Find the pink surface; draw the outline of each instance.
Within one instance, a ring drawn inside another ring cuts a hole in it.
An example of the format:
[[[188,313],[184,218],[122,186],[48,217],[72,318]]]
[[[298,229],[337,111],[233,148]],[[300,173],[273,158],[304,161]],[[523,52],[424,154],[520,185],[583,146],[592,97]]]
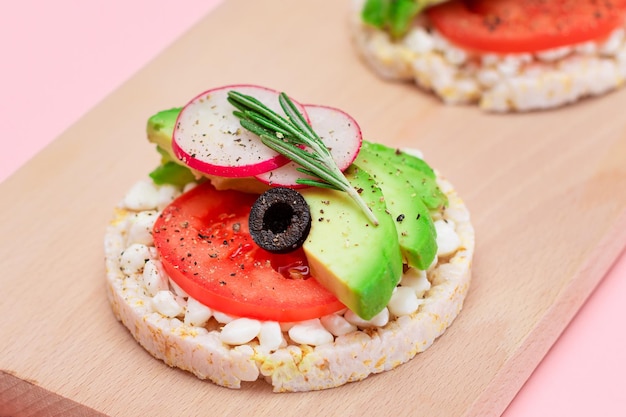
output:
[[[0,181],[4,180],[101,100],[213,8],[221,0],[182,0],[174,7],[174,2],[161,0],[110,0],[106,2],[88,2],[76,0],[59,0],[52,2],[26,0],[12,3],[0,15],[0,51],[3,61],[0,82],[0,108],[4,114],[0,158]],[[626,373],[626,333],[622,322],[626,315],[626,253],[619,260],[505,412],[505,417],[536,416],[626,416],[626,398],[623,377]]]

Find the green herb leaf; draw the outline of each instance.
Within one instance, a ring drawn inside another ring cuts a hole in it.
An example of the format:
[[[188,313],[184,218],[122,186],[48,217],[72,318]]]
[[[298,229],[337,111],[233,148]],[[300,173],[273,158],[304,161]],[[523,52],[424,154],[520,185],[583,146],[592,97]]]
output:
[[[291,99],[284,93],[280,93],[279,100],[281,106],[287,117],[283,117],[254,98],[231,89],[228,94],[228,101],[238,110],[232,113],[240,119],[241,126],[259,136],[264,144],[302,167],[299,171],[317,178],[312,180],[303,178],[296,180],[301,184],[333,189],[346,192],[364,212],[372,224],[378,225],[378,221],[372,212],[343,174],[336,164],[329,150],[305,119]]]

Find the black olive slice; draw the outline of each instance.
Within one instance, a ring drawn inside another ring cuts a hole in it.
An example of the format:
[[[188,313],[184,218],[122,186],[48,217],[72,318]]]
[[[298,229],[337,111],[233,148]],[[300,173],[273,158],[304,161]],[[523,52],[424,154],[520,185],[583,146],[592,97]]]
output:
[[[260,195],[251,208],[249,219],[249,230],[253,239],[261,248],[274,253],[285,253],[293,251],[302,246],[309,233],[311,225],[310,209],[306,201],[300,193],[290,188],[277,187],[272,188]]]

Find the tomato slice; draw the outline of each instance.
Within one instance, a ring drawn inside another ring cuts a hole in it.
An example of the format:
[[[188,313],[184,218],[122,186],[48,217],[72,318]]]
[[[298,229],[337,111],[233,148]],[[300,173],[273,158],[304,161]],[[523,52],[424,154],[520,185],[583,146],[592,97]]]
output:
[[[196,300],[219,311],[237,316],[284,322],[297,321],[323,316],[345,308],[343,304],[332,294],[306,273],[308,265],[302,250],[286,254],[272,254],[256,245],[249,234],[248,219],[250,208],[258,196],[233,190],[217,191],[208,181],[181,195],[165,208],[153,226],[153,238],[164,268],[172,280]]]
[[[593,0],[453,0],[430,8],[427,13],[435,28],[453,43],[465,48],[484,52],[511,53],[533,52],[605,38],[616,28],[624,24],[626,17],[626,0],[597,1]]]

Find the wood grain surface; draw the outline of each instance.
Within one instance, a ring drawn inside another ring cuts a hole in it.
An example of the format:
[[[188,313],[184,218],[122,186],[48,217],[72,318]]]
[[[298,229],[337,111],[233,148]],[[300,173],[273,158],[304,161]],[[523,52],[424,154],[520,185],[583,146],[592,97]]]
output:
[[[626,90],[554,111],[513,115],[489,115],[471,107],[448,107],[411,85],[387,83],[376,78],[359,59],[351,45],[347,25],[349,4],[330,0],[283,2],[279,0],[229,0],[219,7],[0,186],[0,296],[0,409],[3,416],[67,415],[152,416],[216,415],[435,416],[499,416],[626,244]],[[115,320],[105,297],[103,233],[114,206],[135,181],[145,177],[158,161],[158,155],[145,139],[145,121],[154,112],[183,104],[198,93],[213,86],[241,82],[261,84],[288,92],[300,101],[338,106],[355,116],[368,140],[422,149],[428,161],[453,182],[471,210],[477,238],[472,286],[461,316],[431,348],[400,368],[344,387],[313,393],[275,394],[262,382],[246,385],[240,391],[221,388],[160,363],[139,347],[126,329]]]

